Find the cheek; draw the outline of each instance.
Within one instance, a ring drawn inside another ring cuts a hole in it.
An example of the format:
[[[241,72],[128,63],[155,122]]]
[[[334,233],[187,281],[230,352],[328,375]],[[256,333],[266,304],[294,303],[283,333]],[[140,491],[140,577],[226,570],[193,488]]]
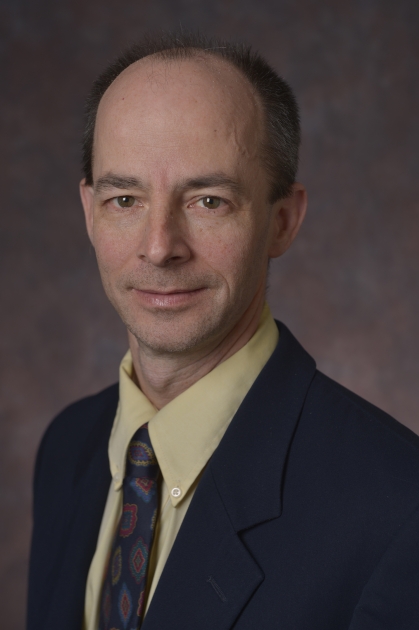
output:
[[[253,275],[260,267],[263,260],[264,241],[262,236],[254,226],[236,224],[224,225],[218,230],[208,230],[202,234],[196,246],[196,251],[212,269],[222,276],[230,286],[244,278],[249,278],[249,272]]]
[[[105,227],[96,226],[94,230],[94,236],[93,241],[100,271],[109,274],[123,267],[132,254],[132,249],[133,245],[127,235],[116,230],[112,230]]]

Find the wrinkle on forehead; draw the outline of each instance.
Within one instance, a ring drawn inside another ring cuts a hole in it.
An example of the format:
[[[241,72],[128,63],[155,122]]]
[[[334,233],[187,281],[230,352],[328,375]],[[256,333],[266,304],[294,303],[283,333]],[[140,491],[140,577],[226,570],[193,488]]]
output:
[[[143,138],[146,145],[150,142],[176,144],[176,136],[183,134],[187,123],[193,128],[193,122],[202,127],[203,122],[212,127],[214,136],[221,135],[235,145],[240,155],[250,157],[259,152],[263,124],[262,105],[251,84],[231,63],[203,53],[189,59],[167,60],[157,56],[151,56],[134,63],[121,73],[105,93],[99,106],[97,127],[111,117],[114,124],[132,129],[135,119],[145,133]],[[152,124],[153,138],[147,138],[147,122]]]
[[[95,181],[108,172],[136,176],[149,183],[150,190],[169,190],[176,186],[176,181],[217,171],[246,183],[248,195],[264,196],[269,194],[270,184],[261,150],[264,120],[261,104],[254,94],[253,86],[235,67],[223,60],[205,58],[169,61],[156,58],[146,58],[127,68],[108,89],[99,106],[94,139],[93,164],[93,177]]]

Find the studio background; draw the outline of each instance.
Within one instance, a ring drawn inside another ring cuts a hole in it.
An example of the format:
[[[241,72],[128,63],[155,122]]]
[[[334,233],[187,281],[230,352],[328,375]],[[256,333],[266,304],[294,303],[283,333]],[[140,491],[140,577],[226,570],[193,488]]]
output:
[[[318,363],[318,368],[419,432],[419,334],[418,330],[419,192],[419,3],[415,0],[310,1],[306,0],[79,0],[0,0],[1,234],[1,299],[0,550],[1,628],[22,630],[24,626],[27,563],[31,522],[31,481],[35,453],[42,434],[52,417],[68,403],[99,390],[118,379],[118,365],[127,345],[125,331],[103,294],[92,249],[86,236],[78,192],[83,103],[93,79],[108,61],[147,30],[199,27],[205,33],[247,41],[259,49],[294,88],[301,107],[303,138],[299,178],[309,189],[309,213],[297,241],[286,255],[272,264],[269,299],[274,315],[286,323]]]

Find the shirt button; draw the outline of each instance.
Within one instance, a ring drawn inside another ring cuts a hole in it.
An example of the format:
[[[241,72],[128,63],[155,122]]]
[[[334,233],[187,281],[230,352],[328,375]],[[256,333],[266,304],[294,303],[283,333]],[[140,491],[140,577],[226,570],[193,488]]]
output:
[[[171,490],[171,494],[174,498],[178,498],[181,494],[181,489],[177,487],[176,487]]]

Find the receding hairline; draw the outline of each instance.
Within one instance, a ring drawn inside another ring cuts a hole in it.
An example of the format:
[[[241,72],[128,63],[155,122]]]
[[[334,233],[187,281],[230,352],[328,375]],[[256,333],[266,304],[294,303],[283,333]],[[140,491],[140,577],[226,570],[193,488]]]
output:
[[[194,54],[189,56],[175,57],[166,56],[167,51],[161,51],[146,56],[134,62],[125,68],[112,82],[104,92],[98,104],[95,119],[92,148],[92,166],[94,161],[95,138],[99,113],[106,101],[113,98],[112,89],[117,89],[120,82],[129,79],[129,75],[136,72],[142,66],[153,64],[160,64],[169,65],[201,62],[209,69],[217,75],[217,67],[227,70],[231,75],[236,76],[246,97],[248,116],[247,124],[257,125],[256,131],[260,148],[260,158],[263,163],[262,148],[263,143],[266,138],[266,115],[261,97],[246,75],[229,60],[201,50],[191,48]],[[230,100],[234,109],[234,101],[242,105],[245,100],[238,95],[233,96],[229,94]],[[220,80],[221,87],[228,92],[229,82]],[[153,80],[149,76],[147,80]]]
[[[128,47],[100,73],[94,82],[86,100],[85,113],[85,123],[82,150],[82,166],[88,185],[93,183],[92,173],[93,143],[96,119],[99,105],[105,93],[121,73],[140,60],[156,59],[177,62],[193,59],[209,62],[214,69],[213,59],[224,61],[228,64],[217,64],[217,68],[223,66],[230,71],[229,83],[231,84],[233,77],[245,79],[244,85],[252,102],[260,105],[261,116],[253,116],[255,123],[257,117],[263,126],[265,133],[259,135],[262,141],[263,162],[271,182],[271,197],[272,201],[289,195],[297,174],[301,133],[298,103],[291,87],[266,60],[260,53],[244,42],[236,42],[203,35],[198,31],[165,31],[154,34],[150,32]],[[235,76],[231,71],[231,65],[236,71]]]
[[[169,67],[178,64],[201,63],[216,75],[222,73],[217,73],[217,67],[222,68],[237,78],[246,92],[249,99],[249,103],[254,107],[257,112],[262,128],[264,127],[264,123],[265,115],[263,103],[260,95],[247,76],[230,60],[211,53],[211,49],[207,51],[197,48],[182,49],[182,53],[188,53],[181,56],[171,56],[167,53],[177,50],[173,48],[151,54],[133,62],[122,71],[112,82],[105,91],[99,101],[97,111],[98,112],[101,104],[107,94],[109,98],[109,92],[128,76],[143,66],[157,64]],[[220,81],[221,85],[227,90],[230,84]],[[153,77],[150,76],[146,79],[151,81]]]

